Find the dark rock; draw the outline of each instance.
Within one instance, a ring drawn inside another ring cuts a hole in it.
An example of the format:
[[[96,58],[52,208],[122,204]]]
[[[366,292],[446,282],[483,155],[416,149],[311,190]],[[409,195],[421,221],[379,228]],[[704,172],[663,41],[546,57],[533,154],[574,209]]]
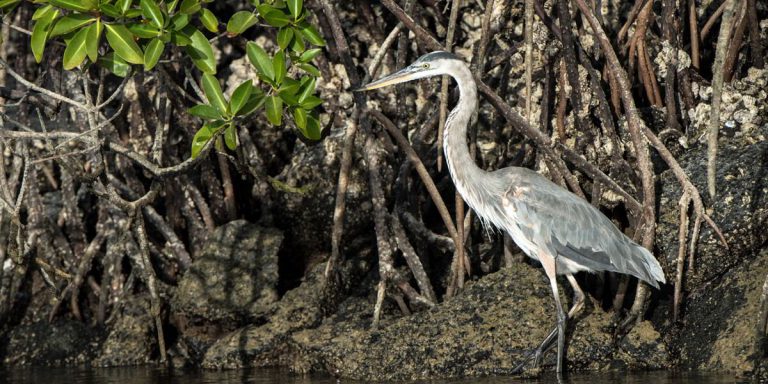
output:
[[[223,335],[245,324],[262,322],[274,309],[273,304],[277,301],[278,267],[277,260],[283,237],[282,233],[275,229],[265,228],[240,220],[228,223],[216,229],[208,239],[207,244],[180,281],[175,294],[170,301],[173,314],[172,322],[181,336],[179,345],[171,348],[180,347],[192,364],[199,362],[210,345]]]
[[[277,290],[278,276],[277,255],[284,237],[278,230],[260,227],[243,221],[234,221],[219,227],[210,237],[206,246],[180,281],[176,294],[170,302],[174,311],[190,319],[239,324],[262,317],[272,310],[272,304],[278,299]]]
[[[759,318],[759,300],[768,271],[768,249],[764,249],[757,258],[727,272],[720,281],[700,290],[688,297],[686,304],[685,324],[679,330],[674,341],[680,350],[680,363],[683,368],[709,370],[742,374],[750,372],[755,368],[755,358],[761,356],[757,350],[755,326]]]
[[[618,345],[619,349],[613,357],[616,361],[621,361],[623,364],[622,368],[629,370],[656,370],[669,368],[671,356],[666,345],[662,341],[661,335],[648,320],[635,325],[626,336],[622,338]]]
[[[720,140],[717,159],[717,198],[708,202],[706,181],[707,153],[706,145],[688,150],[679,160],[686,173],[704,198],[706,207],[712,210],[711,217],[721,229],[729,247],[725,248],[713,230],[703,221],[701,228],[701,234],[697,244],[695,264],[695,273],[688,273],[685,278],[686,290],[693,291],[705,287],[706,283],[715,279],[752,257],[768,240],[768,233],[765,229],[768,224],[768,143],[765,139],[768,134],[768,124],[754,132],[754,136]],[[679,243],[678,237],[680,185],[669,170],[661,175],[661,193],[659,219],[657,234],[658,257],[671,282],[675,269]]]
[[[343,141],[343,135],[326,137],[322,142],[309,146],[301,144],[296,147],[290,162],[275,179],[278,183],[272,183],[279,192],[277,200],[275,218],[280,228],[284,228],[286,237],[286,247],[294,257],[317,257],[317,253],[326,253],[330,248],[330,239]],[[355,239],[366,233],[372,234],[371,204],[368,189],[368,174],[360,159],[354,159],[349,177],[346,198],[346,210],[344,230],[344,239]],[[298,265],[314,264],[305,260],[297,260]],[[356,152],[353,156],[363,156]]]
[[[541,342],[553,327],[555,316],[549,285],[542,272],[524,263],[487,276],[468,286],[459,295],[444,302],[433,309],[408,316],[397,316],[385,318],[379,330],[370,330],[372,307],[371,301],[353,297],[343,304],[338,312],[317,328],[295,332],[291,337],[290,350],[284,354],[284,360],[297,372],[322,370],[341,377],[364,380],[395,380],[511,374],[516,365],[524,360],[527,353]],[[644,323],[616,346],[613,342],[611,315],[589,305],[569,329],[568,366],[581,369],[611,369],[616,366],[643,369],[669,367],[667,349],[649,323]],[[545,359],[546,364],[554,364],[555,354],[550,352]]]
[[[62,320],[54,323],[46,321],[39,321],[29,324],[17,326],[8,333],[5,339],[0,342],[3,357],[3,363],[10,366],[33,365],[76,365],[83,364],[91,359],[99,340],[98,335],[81,322],[70,320]]]
[[[289,338],[292,333],[300,330],[317,327],[328,314],[336,310],[338,297],[345,295],[370,269],[369,254],[363,254],[358,258],[344,262],[340,271],[340,284],[325,280],[324,273],[325,264],[316,264],[300,286],[287,292],[280,301],[275,312],[266,324],[246,326],[219,339],[208,349],[202,363],[204,368],[234,368],[282,365],[287,355]]]
[[[679,365],[685,368],[744,373],[754,368],[752,359],[756,356],[754,329],[757,318],[757,305],[768,268],[765,246],[768,241],[768,165],[768,132],[765,85],[768,80],[768,71],[751,68],[748,76],[724,87],[721,115],[722,124],[717,156],[716,198],[712,201],[707,194],[707,145],[698,143],[679,157],[680,164],[698,189],[711,216],[722,231],[729,247],[725,247],[707,223],[703,222],[697,244],[693,270],[686,268],[683,275],[682,323],[671,332],[670,347],[679,353]],[[667,274],[668,282],[673,283],[680,244],[678,240],[680,185],[669,170],[660,176],[661,194],[657,232],[657,256]],[[697,137],[703,138],[709,123],[710,102],[702,102],[688,112],[692,127],[700,129]],[[711,88],[696,84],[702,99],[711,98]],[[686,243],[682,246],[689,247],[691,233]]]
[[[106,367],[136,365],[149,363],[153,355],[153,351],[157,351],[157,335],[155,331],[153,319],[150,315],[148,297],[143,300],[138,299],[130,301],[114,323],[110,325],[110,331],[102,344],[97,357],[92,361],[92,365]]]

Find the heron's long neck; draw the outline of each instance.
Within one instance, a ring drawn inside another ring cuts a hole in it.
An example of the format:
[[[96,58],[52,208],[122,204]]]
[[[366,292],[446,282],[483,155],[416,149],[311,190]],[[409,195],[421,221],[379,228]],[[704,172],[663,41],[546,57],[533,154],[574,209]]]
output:
[[[477,87],[467,66],[461,66],[453,76],[458,83],[460,95],[458,103],[450,113],[446,121],[443,145],[448,167],[458,191],[471,206],[475,206],[475,200],[478,196],[474,186],[483,185],[479,182],[486,175],[486,171],[477,166],[470,154],[467,142],[467,130],[472,114],[477,110]]]

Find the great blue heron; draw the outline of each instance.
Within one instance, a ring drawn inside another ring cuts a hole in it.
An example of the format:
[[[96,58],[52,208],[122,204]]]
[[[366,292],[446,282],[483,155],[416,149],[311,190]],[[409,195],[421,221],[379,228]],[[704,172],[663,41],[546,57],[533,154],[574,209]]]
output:
[[[536,351],[536,364],[544,351],[557,333],[557,374],[562,375],[566,320],[583,308],[584,295],[573,274],[582,271],[609,271],[632,275],[657,288],[666,279],[658,262],[649,251],[631,240],[615,227],[613,223],[592,205],[534,171],[519,167],[510,167],[488,172],[476,165],[468,150],[466,135],[471,116],[477,109],[477,88],[471,72],[463,60],[449,52],[437,51],[422,56],[406,68],[363,86],[357,90],[370,90],[408,81],[440,75],[449,75],[456,81],[460,92],[459,101],[447,118],[443,146],[449,170],[457,190],[486,226],[492,225],[505,231],[528,256],[540,262],[549,280],[557,312],[557,326]],[[556,279],[557,274],[565,275],[574,292],[573,304],[566,316],[561,304]]]

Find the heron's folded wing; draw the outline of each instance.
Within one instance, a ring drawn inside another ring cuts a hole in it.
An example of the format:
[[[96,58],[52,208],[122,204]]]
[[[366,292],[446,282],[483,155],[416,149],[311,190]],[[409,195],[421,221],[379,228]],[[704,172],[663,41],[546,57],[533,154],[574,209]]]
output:
[[[621,271],[622,261],[617,259],[618,254],[625,254],[626,239],[624,235],[599,211],[579,197],[548,181],[542,181],[535,176],[508,188],[504,201],[510,211],[514,213],[521,229],[527,238],[536,239],[537,244],[545,244],[560,256],[564,257],[594,270]]]

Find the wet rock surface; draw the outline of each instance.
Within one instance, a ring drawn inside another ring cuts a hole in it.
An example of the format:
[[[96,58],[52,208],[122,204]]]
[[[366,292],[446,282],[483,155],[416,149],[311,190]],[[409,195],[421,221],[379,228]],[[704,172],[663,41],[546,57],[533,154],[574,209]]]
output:
[[[405,380],[425,378],[479,376],[497,374],[512,374],[514,368],[526,358],[528,352],[542,341],[554,325],[555,314],[548,283],[540,271],[528,265],[520,264],[482,278],[469,286],[461,293],[430,310],[406,316],[396,313],[385,319],[378,330],[371,330],[372,301],[355,296],[344,302],[337,313],[330,317],[317,328],[295,332],[290,338],[285,361],[296,372],[324,371],[346,378],[372,380]],[[569,327],[568,363],[574,369],[658,369],[670,366],[669,353],[650,323],[644,323],[614,344],[612,315],[588,304],[585,310]],[[545,357],[545,365],[555,364],[553,351]],[[535,370],[526,373],[535,374]]]
[[[220,227],[210,236],[207,244],[180,281],[171,305],[174,311],[189,318],[202,319],[212,322],[232,322],[239,323],[257,319],[272,310],[272,305],[278,298],[277,290],[278,274],[277,255],[282,243],[283,235],[277,229],[265,228],[240,220],[229,223]]]
[[[297,145],[290,162],[275,179],[279,182],[272,184],[280,192],[277,199],[275,219],[278,225],[286,230],[287,250],[294,255],[317,256],[318,250],[330,250],[332,221],[343,141],[343,133],[337,130],[336,135],[325,138],[322,142],[309,146]],[[355,158],[350,171],[348,188],[346,194],[345,239],[354,239],[364,235],[370,236],[372,225],[371,206],[367,183],[368,177],[366,168],[361,165],[360,158]]]
[[[0,340],[0,353],[3,357],[2,363],[11,366],[47,365],[51,366],[83,364],[93,358],[98,344],[98,334],[81,322],[72,320],[63,320],[52,323],[42,320],[33,323],[19,326],[13,329]]]
[[[219,338],[207,351],[202,361],[202,366],[206,368],[234,368],[284,365],[289,337],[296,331],[317,327],[329,313],[334,312],[337,305],[336,299],[356,285],[360,276],[365,275],[371,266],[364,256],[344,263],[340,274],[339,283],[330,283],[325,280],[324,273],[325,264],[318,264],[309,273],[300,286],[287,292],[280,301],[276,311],[269,317],[266,323],[246,326]]]
[[[150,363],[157,350],[157,341],[152,319],[150,315],[150,305],[147,297],[132,301],[109,327],[110,331],[100,346],[97,356],[91,363],[96,366],[107,367],[138,365]]]
[[[265,317],[275,310],[274,305],[278,298],[278,256],[284,236],[278,229],[265,228],[240,220],[221,226],[210,236],[204,249],[181,280],[170,301],[174,324],[179,334],[185,363],[195,364],[200,361],[208,347],[225,334],[246,324],[263,322]]]
[[[727,272],[719,282],[710,285],[705,289],[698,291],[689,297],[686,307],[685,326],[681,327],[675,337],[675,344],[680,347],[680,364],[686,368],[730,372],[742,375],[752,372],[755,368],[755,357],[759,356],[757,336],[755,327],[759,318],[759,300],[768,271],[768,250],[763,250],[755,259]]]
[[[729,246],[725,248],[711,227],[703,222],[701,226],[701,235],[697,244],[697,254],[695,262],[695,273],[686,276],[686,289],[692,291],[717,278],[741,263],[750,259],[768,242],[768,231],[764,230],[768,222],[768,136],[768,123],[746,134],[720,140],[717,159],[717,198],[710,201],[706,193],[707,148],[704,144],[686,151],[679,160],[681,166],[702,195],[706,207],[711,209],[710,216],[720,228]],[[658,258],[668,275],[675,272],[678,247],[679,200],[682,192],[679,183],[669,170],[660,175],[661,191],[659,218],[657,233]],[[689,222],[694,222],[691,214]]]

